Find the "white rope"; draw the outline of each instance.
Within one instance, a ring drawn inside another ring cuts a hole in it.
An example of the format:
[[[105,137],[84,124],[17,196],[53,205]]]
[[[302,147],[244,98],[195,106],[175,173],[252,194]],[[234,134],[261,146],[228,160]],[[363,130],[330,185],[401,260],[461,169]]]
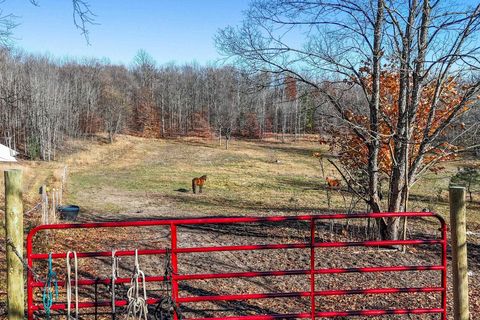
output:
[[[144,272],[140,269],[139,265],[138,256],[138,250],[135,250],[135,264],[134,269],[131,280],[130,287],[127,292],[128,303],[127,310],[127,320],[131,319],[136,320],[140,320],[142,319],[147,320],[148,308],[146,302],[147,298],[145,282],[145,276]],[[140,294],[140,279],[141,279],[143,291],[143,298]]]
[[[112,267],[111,288],[111,303],[113,319],[115,319],[116,307],[115,303],[116,303],[115,299],[116,299],[115,287],[115,283],[118,277],[119,277],[118,268],[118,257],[116,257],[116,250],[112,250]]]
[[[51,210],[52,214],[52,222],[55,223],[56,223],[56,213],[55,215],[56,207],[56,191],[54,187],[52,190],[52,197],[51,195],[52,201],[52,206]]]
[[[71,275],[71,268],[70,255],[73,254],[74,265],[75,285],[75,318],[74,319],[78,319],[78,309],[79,311],[78,305],[79,301],[78,296],[78,266],[77,253],[74,251],[68,251],[66,259],[67,271],[67,280],[66,284],[67,298],[67,320],[72,319],[71,315],[71,300],[72,296]]]
[[[43,186],[42,189],[41,201],[42,203],[42,224],[49,224],[48,213],[48,209],[49,205],[48,204],[48,197],[47,193],[45,189],[47,187]]]

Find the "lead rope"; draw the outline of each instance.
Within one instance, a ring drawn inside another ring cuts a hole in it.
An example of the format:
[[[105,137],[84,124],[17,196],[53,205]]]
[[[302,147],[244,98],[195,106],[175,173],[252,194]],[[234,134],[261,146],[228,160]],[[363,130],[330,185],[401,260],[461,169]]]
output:
[[[50,319],[51,312],[51,308],[53,304],[54,297],[53,295],[55,292],[55,299],[58,300],[58,289],[57,274],[53,271],[52,262],[52,254],[50,253],[48,257],[48,269],[47,278],[43,289],[42,298],[43,305],[45,312],[46,319]]]
[[[139,265],[138,256],[138,251],[136,248],[135,253],[135,265],[130,284],[131,285],[127,292],[128,303],[127,310],[127,320],[130,319],[136,320],[137,319],[141,320],[142,319],[147,320],[148,309],[146,301],[147,297],[145,282],[145,276],[144,272],[140,269]],[[143,290],[143,298],[140,294],[140,279],[141,279]]]
[[[111,288],[111,301],[112,315],[112,319],[115,320],[116,316],[116,294],[115,289],[116,291],[115,285],[116,287],[116,281],[119,276],[118,269],[118,257],[116,257],[116,250],[112,250],[112,267]]]
[[[73,254],[74,265],[75,283],[75,318],[73,318],[78,320],[78,309],[79,311],[78,304],[79,303],[78,296],[78,266],[77,253],[74,251],[68,251],[66,259],[67,271],[67,280],[66,284],[67,298],[67,320],[71,320],[71,298],[72,294],[71,279],[71,268],[70,255]]]

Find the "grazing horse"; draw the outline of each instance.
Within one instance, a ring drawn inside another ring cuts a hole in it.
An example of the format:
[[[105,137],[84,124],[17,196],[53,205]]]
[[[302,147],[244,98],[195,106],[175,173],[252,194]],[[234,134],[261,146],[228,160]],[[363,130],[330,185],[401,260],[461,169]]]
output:
[[[330,177],[327,176],[326,178],[327,186],[332,189],[335,188],[339,188],[341,184],[341,181],[338,179]]]
[[[198,178],[193,178],[192,181],[192,190],[195,195],[197,187],[198,185],[199,189],[199,193],[202,193],[202,190],[206,180],[207,180],[207,175],[204,175]]]

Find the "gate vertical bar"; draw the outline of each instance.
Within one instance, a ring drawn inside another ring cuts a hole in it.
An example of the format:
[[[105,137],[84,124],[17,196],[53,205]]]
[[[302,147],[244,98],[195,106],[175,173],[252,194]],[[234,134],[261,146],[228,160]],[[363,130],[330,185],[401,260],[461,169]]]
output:
[[[442,264],[443,268],[441,272],[442,272],[442,278],[441,285],[443,289],[441,296],[442,302],[442,307],[444,310],[442,314],[442,320],[447,320],[447,233],[448,229],[446,224],[443,220],[442,223],[441,227],[442,239]]]
[[[177,226],[173,223],[169,226],[171,226],[171,252],[172,273],[171,278],[172,276],[171,282],[172,280],[172,298],[174,302],[177,306],[178,309],[179,307],[177,300],[178,302],[178,282],[177,277],[178,273],[178,269],[177,246]],[[176,312],[174,312],[174,320],[178,320],[178,316]]]
[[[315,245],[314,247],[315,239],[315,221],[313,217],[311,220],[310,218],[310,238],[311,236],[310,245],[310,287],[311,293],[310,291],[311,307],[311,320],[315,320],[315,311],[316,313],[315,306]]]

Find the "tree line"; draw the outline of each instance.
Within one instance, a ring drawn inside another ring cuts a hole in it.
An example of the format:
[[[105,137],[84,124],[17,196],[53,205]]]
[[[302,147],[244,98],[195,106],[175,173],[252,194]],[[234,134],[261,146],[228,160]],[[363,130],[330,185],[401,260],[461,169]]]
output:
[[[130,66],[112,64],[107,61],[90,59],[78,60],[32,55],[13,50],[3,49],[0,54],[0,135],[6,144],[22,152],[25,157],[33,159],[53,160],[66,138],[83,138],[102,132],[107,132],[111,141],[115,140],[115,135],[122,132],[147,137],[164,138],[189,135],[204,136],[218,135],[228,138],[233,135],[249,138],[260,138],[271,132],[296,135],[314,131],[314,100],[305,96],[306,88],[297,87],[297,82],[292,79],[260,73],[252,75],[231,66],[201,66],[195,63],[179,66],[174,64],[158,65],[154,59],[141,49]]]

